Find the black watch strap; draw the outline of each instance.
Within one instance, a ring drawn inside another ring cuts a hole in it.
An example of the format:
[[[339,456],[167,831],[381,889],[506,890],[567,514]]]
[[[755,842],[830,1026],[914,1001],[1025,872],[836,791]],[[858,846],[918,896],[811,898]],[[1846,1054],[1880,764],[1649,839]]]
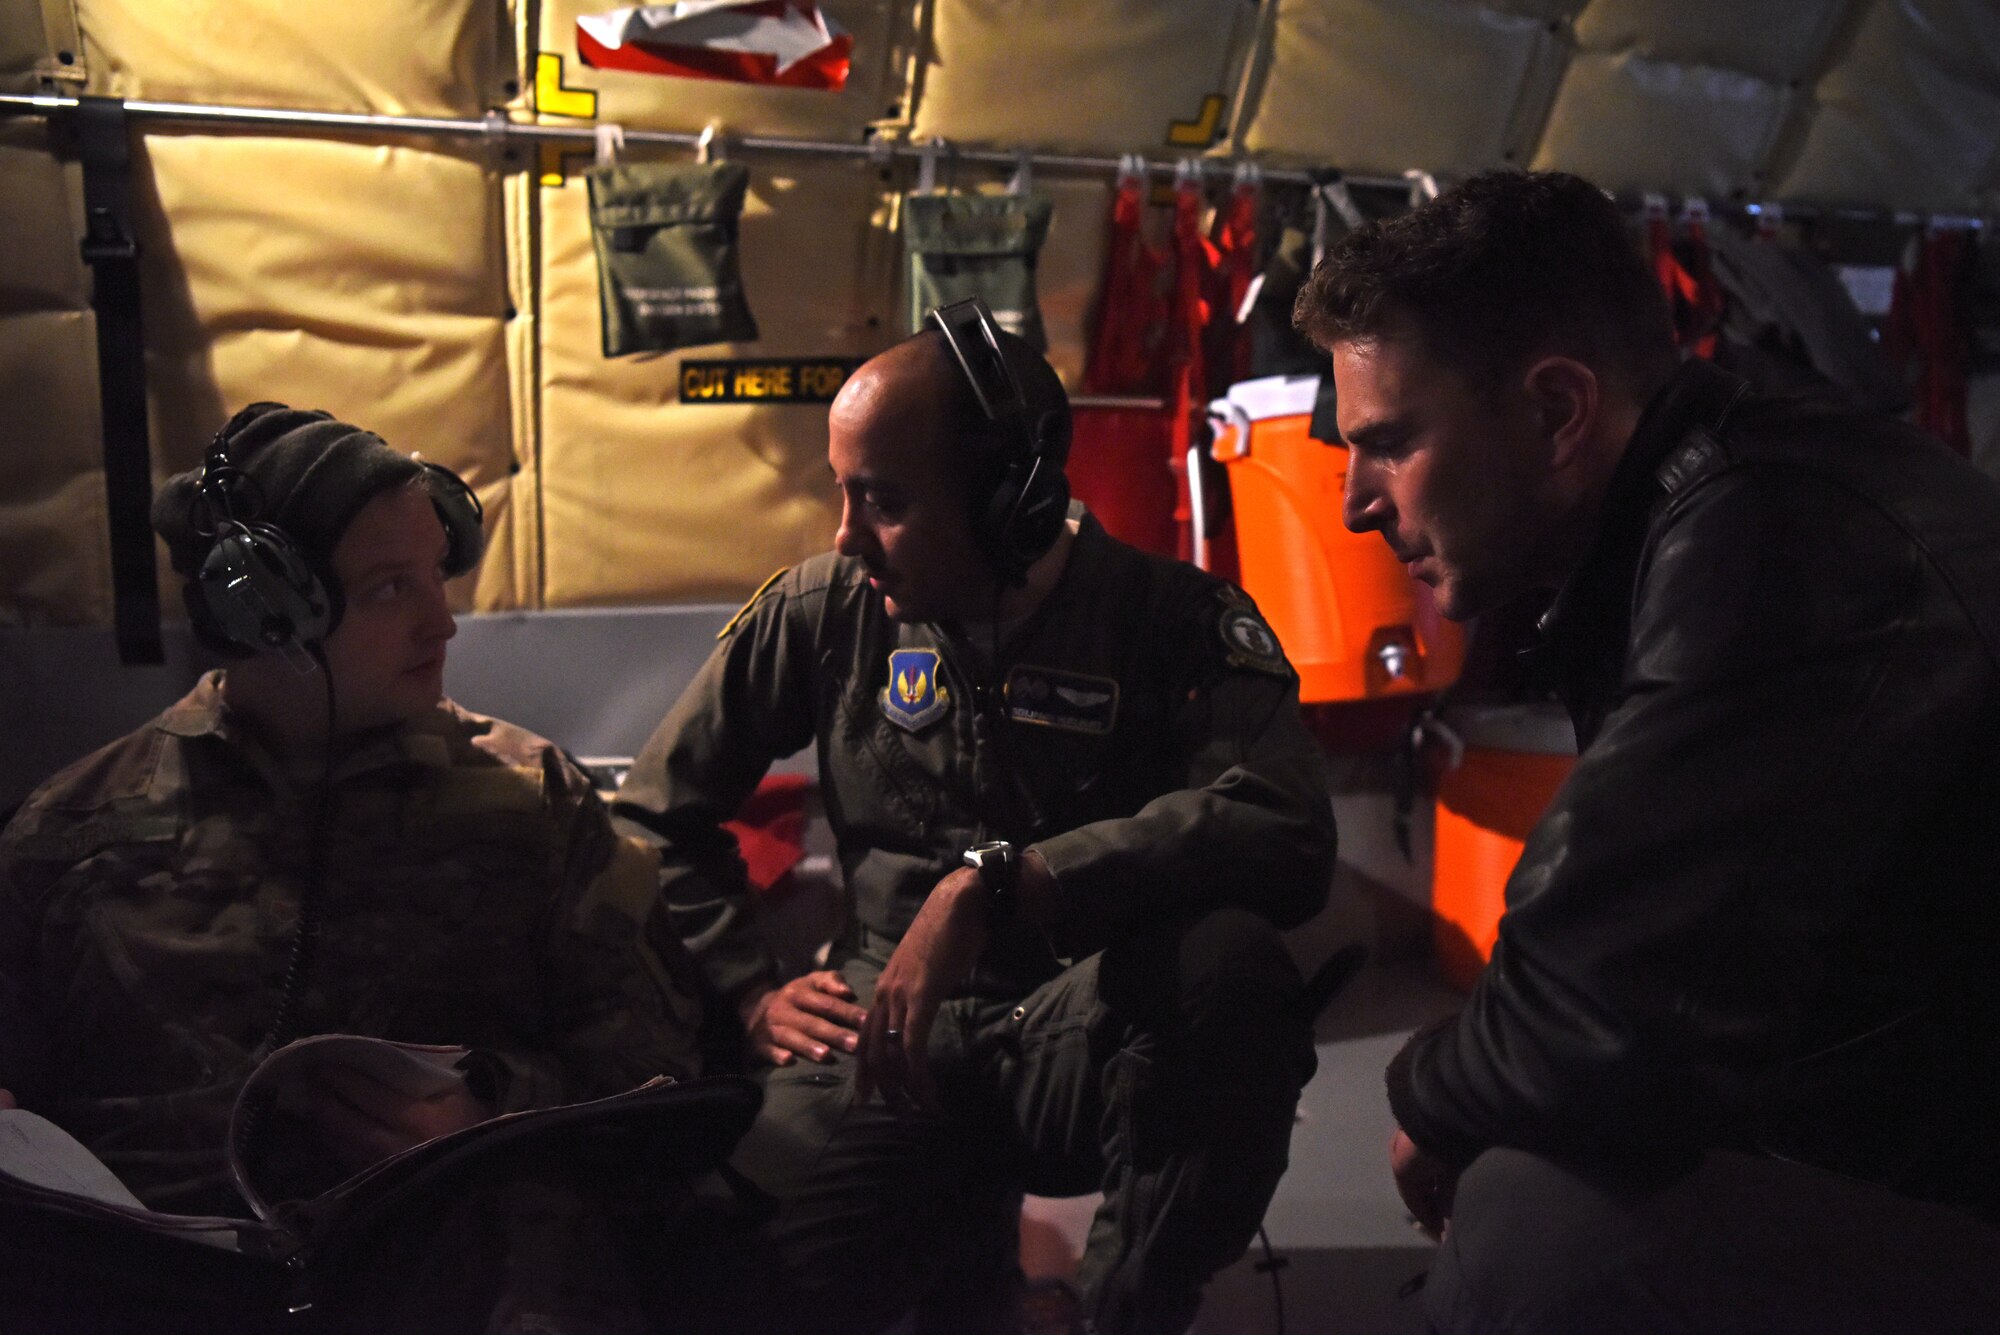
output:
[[[1005,841],[990,841],[974,845],[964,851],[963,862],[977,870],[988,892],[992,921],[997,924],[1013,918],[1016,909],[1021,851],[1012,843]]]

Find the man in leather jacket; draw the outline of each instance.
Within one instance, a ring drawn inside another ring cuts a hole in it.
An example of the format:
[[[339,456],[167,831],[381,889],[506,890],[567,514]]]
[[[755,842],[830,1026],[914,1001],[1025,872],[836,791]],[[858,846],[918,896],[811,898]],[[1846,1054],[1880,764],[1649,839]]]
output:
[[[1392,1166],[1413,1214],[1445,1238],[1426,1301],[1439,1330],[1524,1331],[1978,1330],[2000,1310],[2000,1142],[1989,1121],[2000,1091],[2000,845],[1989,834],[2000,789],[2000,487],[1920,431],[1831,402],[1767,399],[1708,363],[1677,364],[1661,299],[1613,204],[1587,182],[1554,173],[1479,176],[1399,220],[1359,230],[1334,248],[1298,300],[1300,328],[1330,352],[1350,461],[1343,521],[1379,532],[1452,618],[1467,618],[1535,589],[1555,590],[1539,650],[1575,723],[1581,756],[1516,866],[1492,962],[1459,1014],[1415,1035],[1391,1064]]]

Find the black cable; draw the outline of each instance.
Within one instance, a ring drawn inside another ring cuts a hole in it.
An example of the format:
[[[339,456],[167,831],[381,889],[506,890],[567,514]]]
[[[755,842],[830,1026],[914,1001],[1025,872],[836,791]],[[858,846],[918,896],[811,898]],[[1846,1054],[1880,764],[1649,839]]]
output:
[[[1000,620],[1004,604],[1005,580],[995,584],[991,607],[991,620],[989,624],[989,650],[988,677],[991,705],[997,717],[995,723],[997,745],[997,732],[1000,722],[1004,720],[1005,710],[1003,697],[1004,687],[1000,664]]]
[[[267,1057],[296,1036],[308,975],[315,954],[319,931],[318,910],[326,875],[336,720],[334,681],[320,643],[308,642],[304,646],[319,668],[326,700],[326,728],[323,744],[322,774],[314,796],[305,875],[301,885],[298,915],[272,1024],[255,1050]],[[262,1151],[271,1103],[271,1095],[252,1100],[245,1108],[237,1145],[239,1158],[248,1167]]]
[[[326,701],[326,721],[321,778],[315,796],[306,874],[301,889],[299,914],[277,1011],[265,1045],[272,1052],[295,1037],[308,973],[318,936],[318,906],[325,877],[336,717],[334,684],[322,647],[315,641],[304,646],[320,669]]]
[[[1269,1274],[1273,1285],[1275,1323],[1276,1335],[1285,1335],[1286,1321],[1282,1287],[1279,1272],[1289,1264],[1288,1259],[1278,1256],[1273,1249],[1265,1229],[1261,1224],[1257,1234],[1266,1258],[1264,1262],[1255,1266],[1256,1270]]]

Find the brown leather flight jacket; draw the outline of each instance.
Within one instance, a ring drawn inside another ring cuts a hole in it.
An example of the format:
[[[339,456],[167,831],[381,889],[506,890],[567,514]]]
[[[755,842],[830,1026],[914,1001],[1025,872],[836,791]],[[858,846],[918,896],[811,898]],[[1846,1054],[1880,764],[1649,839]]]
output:
[[[1760,399],[1720,369],[1693,363],[1650,404],[1612,482],[1595,542],[1546,617],[1543,650],[1578,730],[1580,762],[1533,834],[1507,888],[1507,909],[1491,964],[1459,1015],[1415,1036],[1390,1067],[1390,1101],[1419,1146],[1460,1166],[1495,1144],[1545,1153],[1677,1164],[1718,1146],[1772,1153],[1991,1213],[2000,1201],[2000,1003],[2000,486],[1916,429],[1824,402]]]

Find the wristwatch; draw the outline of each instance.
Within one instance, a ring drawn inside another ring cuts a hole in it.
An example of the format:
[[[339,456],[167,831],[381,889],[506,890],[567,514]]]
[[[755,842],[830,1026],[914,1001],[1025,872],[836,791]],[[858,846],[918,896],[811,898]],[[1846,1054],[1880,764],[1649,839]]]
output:
[[[977,843],[963,851],[963,863],[977,870],[988,892],[991,921],[997,925],[1011,919],[1016,907],[1021,853],[1012,842],[1002,840]]]

